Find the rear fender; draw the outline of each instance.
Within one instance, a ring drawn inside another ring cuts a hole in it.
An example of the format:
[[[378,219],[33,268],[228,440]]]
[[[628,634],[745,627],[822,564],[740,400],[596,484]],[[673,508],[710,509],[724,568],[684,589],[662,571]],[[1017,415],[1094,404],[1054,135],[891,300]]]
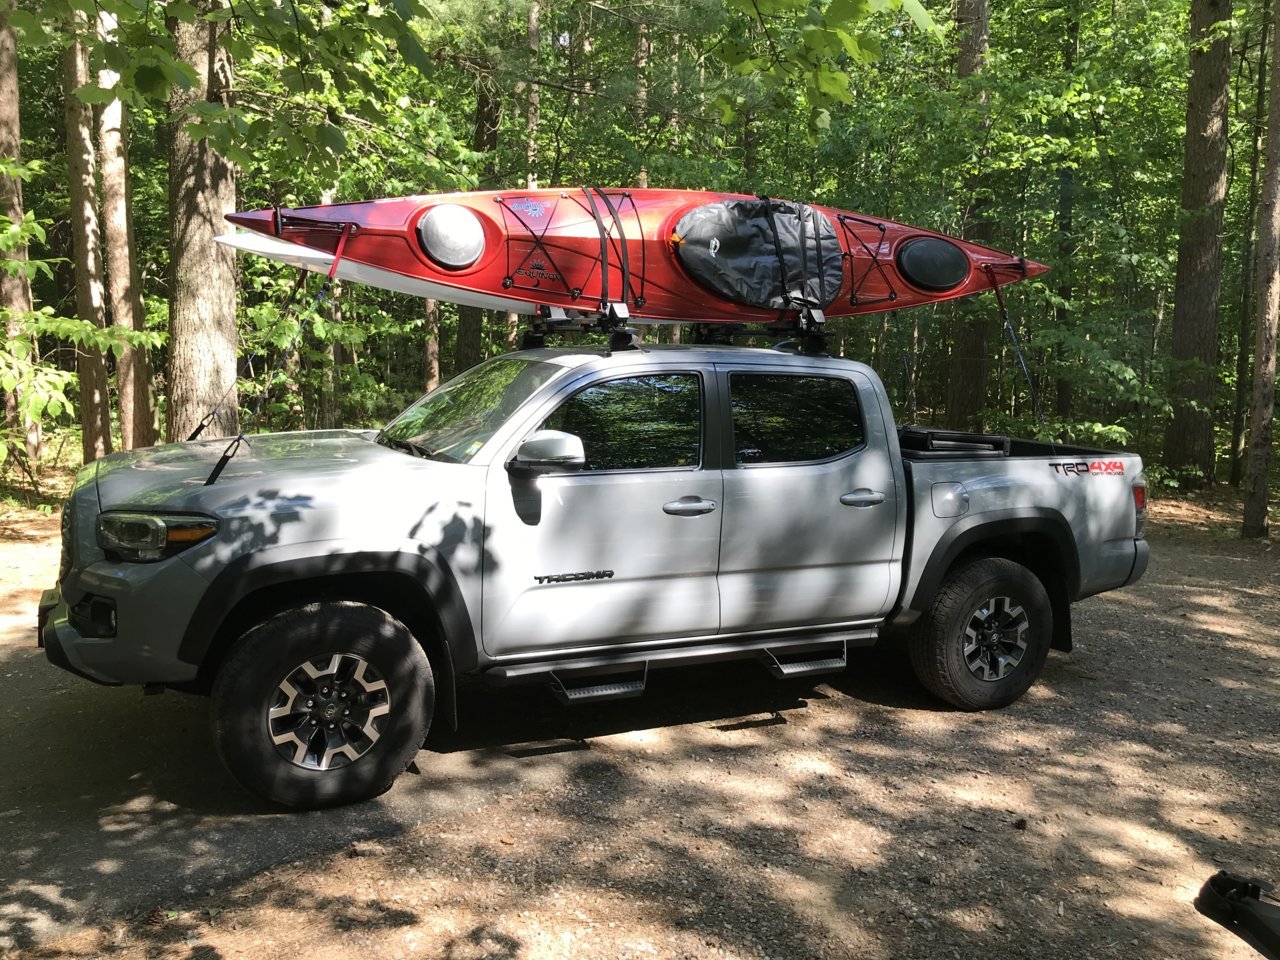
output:
[[[1029,568],[1041,579],[1051,600],[1054,616],[1054,649],[1071,650],[1070,602],[1079,595],[1081,577],[1079,557],[1072,529],[1063,515],[1054,509],[1030,507],[972,515],[957,521],[939,539],[913,591],[904,596],[889,620],[898,627],[913,624],[929,608],[951,570],[961,563],[987,556],[1005,557]]]

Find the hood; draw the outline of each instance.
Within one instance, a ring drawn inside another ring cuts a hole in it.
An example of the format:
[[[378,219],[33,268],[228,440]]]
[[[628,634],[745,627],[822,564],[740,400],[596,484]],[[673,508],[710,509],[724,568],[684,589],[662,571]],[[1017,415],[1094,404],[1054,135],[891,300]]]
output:
[[[244,497],[246,486],[257,490],[304,485],[313,488],[370,465],[399,465],[412,458],[372,442],[372,435],[343,430],[329,430],[253,435],[245,438],[213,486],[206,482],[232,439],[225,438],[164,445],[111,455],[97,462],[98,497],[101,510],[128,508],[213,512]]]

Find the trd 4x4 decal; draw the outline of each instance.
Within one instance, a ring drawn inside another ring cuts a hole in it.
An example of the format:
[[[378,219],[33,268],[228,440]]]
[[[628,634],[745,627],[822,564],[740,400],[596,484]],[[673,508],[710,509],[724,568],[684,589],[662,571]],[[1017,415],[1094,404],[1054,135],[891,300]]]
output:
[[[1082,460],[1071,462],[1053,462],[1049,464],[1057,474],[1065,475],[1086,476],[1114,475],[1123,476],[1124,472],[1123,460],[1102,460],[1086,461]]]

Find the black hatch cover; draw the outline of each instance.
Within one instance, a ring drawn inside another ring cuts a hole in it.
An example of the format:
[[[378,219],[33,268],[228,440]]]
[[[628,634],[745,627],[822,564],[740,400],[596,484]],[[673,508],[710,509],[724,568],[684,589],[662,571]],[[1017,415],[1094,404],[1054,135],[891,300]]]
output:
[[[899,271],[908,282],[922,289],[934,292],[946,292],[962,284],[969,276],[969,258],[959,246],[947,240],[937,237],[917,237],[907,241],[899,247],[896,258]]]

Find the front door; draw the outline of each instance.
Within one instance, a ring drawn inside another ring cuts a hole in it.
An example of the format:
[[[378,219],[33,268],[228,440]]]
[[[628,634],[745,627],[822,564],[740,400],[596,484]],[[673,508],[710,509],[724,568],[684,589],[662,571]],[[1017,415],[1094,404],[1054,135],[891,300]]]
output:
[[[615,373],[578,386],[536,427],[564,431],[582,438],[587,462],[584,470],[523,481],[509,477],[503,461],[491,465],[487,492],[482,646],[490,656],[541,654],[649,640],[714,635],[719,627],[717,564],[721,527],[722,475],[719,469],[705,469],[707,389],[702,372],[672,370],[621,375]]]

